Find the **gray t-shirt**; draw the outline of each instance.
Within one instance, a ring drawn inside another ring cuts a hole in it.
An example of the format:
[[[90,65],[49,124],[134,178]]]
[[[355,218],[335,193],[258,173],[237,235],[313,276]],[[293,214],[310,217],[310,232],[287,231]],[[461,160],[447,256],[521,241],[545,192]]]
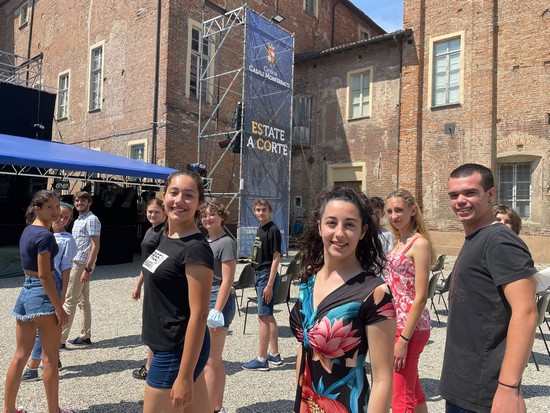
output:
[[[507,332],[511,315],[511,308],[504,295],[502,285],[527,278],[537,272],[527,246],[519,237],[504,225],[494,224],[483,228],[467,237],[451,274],[451,285],[449,295],[449,312],[446,343],[442,374],[440,384],[440,393],[445,400],[461,408],[482,413],[490,411],[505,350]]]
[[[213,286],[220,286],[222,281],[222,263],[232,260],[236,260],[237,256],[237,247],[235,241],[227,234],[219,238],[210,242],[209,243],[214,255],[214,270]]]

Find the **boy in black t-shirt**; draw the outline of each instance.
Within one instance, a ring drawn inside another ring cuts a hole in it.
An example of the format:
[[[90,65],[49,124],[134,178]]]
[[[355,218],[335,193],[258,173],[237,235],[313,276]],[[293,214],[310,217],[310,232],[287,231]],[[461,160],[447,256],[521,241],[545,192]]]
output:
[[[283,362],[278,350],[278,327],[273,314],[273,299],[276,293],[280,280],[277,272],[281,256],[281,234],[278,228],[271,220],[272,207],[266,199],[257,199],[253,205],[254,213],[260,224],[255,239],[252,256],[252,261],[256,274],[255,280],[258,299],[258,314],[260,327],[259,336],[259,349],[258,356],[250,361],[241,365],[244,370],[260,370],[265,371],[269,370],[269,362],[279,366]],[[267,353],[269,345],[271,352]]]

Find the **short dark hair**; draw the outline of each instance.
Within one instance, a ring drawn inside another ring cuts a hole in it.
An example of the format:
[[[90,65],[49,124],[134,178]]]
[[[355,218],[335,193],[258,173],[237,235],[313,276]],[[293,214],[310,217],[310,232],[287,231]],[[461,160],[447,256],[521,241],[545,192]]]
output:
[[[73,201],[75,201],[79,198],[88,200],[90,202],[94,201],[91,195],[91,194],[85,191],[80,191],[73,195]]]
[[[468,163],[460,166],[453,170],[450,175],[450,178],[462,178],[471,176],[475,173],[479,173],[481,177],[481,183],[484,190],[487,191],[494,187],[494,178],[491,170],[485,166],[478,164],[472,163]]]
[[[377,208],[383,211],[384,211],[385,207],[385,203],[383,199],[379,197],[375,196],[374,197],[370,197],[369,200],[370,203],[372,208]]]
[[[259,205],[267,207],[271,213],[273,211],[272,207],[269,201],[264,198],[260,198],[256,200],[255,200],[253,205],[253,209],[255,209],[257,205]]]

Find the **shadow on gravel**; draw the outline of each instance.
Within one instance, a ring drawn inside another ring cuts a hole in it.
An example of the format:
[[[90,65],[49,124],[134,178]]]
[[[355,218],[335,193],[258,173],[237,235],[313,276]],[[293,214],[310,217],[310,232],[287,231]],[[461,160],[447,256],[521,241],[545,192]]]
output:
[[[546,385],[522,385],[522,393],[524,397],[525,398],[546,397],[550,396],[550,386]]]
[[[124,371],[139,367],[142,362],[123,360],[108,360],[106,361],[96,362],[88,364],[73,365],[65,366],[62,371],[64,373],[60,375],[60,380],[64,380],[79,377],[90,377],[106,375],[111,373]]]
[[[283,365],[279,366],[274,365],[270,363],[270,369],[273,371],[286,371],[288,370],[295,371],[296,367],[296,356],[284,357],[283,353],[284,361]],[[224,361],[227,376],[232,375],[244,371],[241,366],[242,363],[249,361],[249,359],[240,362],[236,362]],[[256,373],[260,374],[265,373],[269,372],[259,371]]]
[[[98,349],[111,348],[125,349],[126,348],[133,348],[143,346],[143,344],[141,341],[141,337],[138,333],[137,335],[132,335],[119,337],[115,337],[108,339],[97,341],[93,341],[91,346],[78,346],[67,344],[67,348],[60,352],[60,356],[62,357],[64,351],[77,351]]]
[[[234,412],[241,413],[259,413],[257,412],[274,413],[289,412],[293,411],[294,405],[294,401],[288,400],[275,400],[277,401],[265,402],[261,402],[257,403],[244,407],[237,408]]]
[[[428,401],[434,401],[441,400],[441,397],[439,393],[439,380],[428,378],[421,378],[420,380],[422,388]]]
[[[125,401],[121,401],[117,403],[102,404],[90,406],[88,409],[80,410],[79,409],[80,413],[137,413],[142,412],[143,408],[143,403],[129,402]]]
[[[546,366],[550,365],[550,358],[546,352],[542,352],[534,351],[535,356],[537,362],[539,366]],[[532,354],[530,354],[528,362],[528,368],[533,367],[531,368],[536,369],[535,363],[534,363]]]

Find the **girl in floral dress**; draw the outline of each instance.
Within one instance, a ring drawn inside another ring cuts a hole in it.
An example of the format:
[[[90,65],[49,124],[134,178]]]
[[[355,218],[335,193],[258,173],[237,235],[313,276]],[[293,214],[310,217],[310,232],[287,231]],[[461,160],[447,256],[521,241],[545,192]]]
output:
[[[391,289],[397,317],[397,328],[395,338],[392,413],[416,412],[417,413],[427,413],[426,399],[420,384],[418,372],[418,364],[420,355],[427,343],[430,335],[430,317],[426,304],[428,296],[428,284],[430,269],[434,262],[435,254],[419,208],[410,192],[402,188],[390,193],[386,201],[386,211],[391,229],[398,241],[387,256],[386,281]]]
[[[376,223],[372,219],[370,207],[367,200],[350,188],[334,188],[323,194],[305,229],[302,241],[302,279],[298,300],[291,313],[290,320],[291,329],[300,343],[297,360],[297,388],[294,412],[338,413],[389,412],[392,387],[393,341],[395,332],[395,313],[389,288],[376,274],[381,273],[384,260]],[[370,389],[365,368],[366,352],[370,351],[373,384]]]

